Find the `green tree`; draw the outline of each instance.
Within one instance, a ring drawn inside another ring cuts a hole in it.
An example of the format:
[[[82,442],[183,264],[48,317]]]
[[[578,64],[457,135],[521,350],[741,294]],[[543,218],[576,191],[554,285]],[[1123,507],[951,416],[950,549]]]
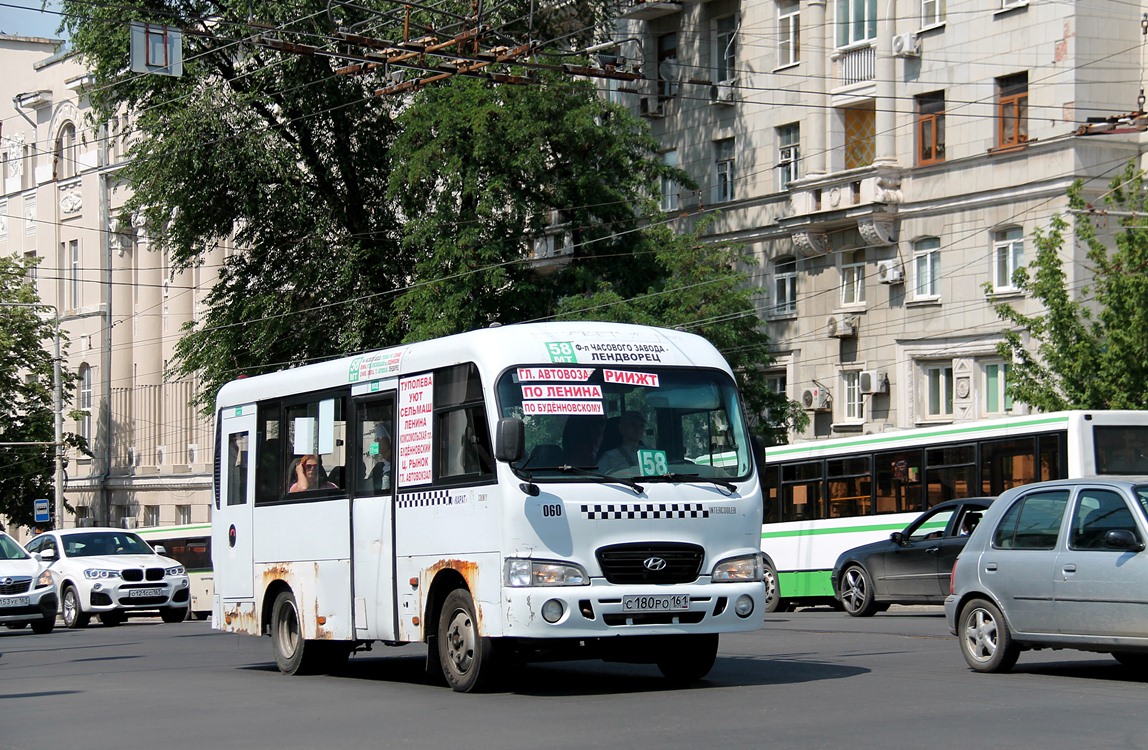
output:
[[[1010,325],[998,350],[1012,361],[1007,384],[1013,398],[1045,411],[1065,409],[1148,409],[1148,298],[1148,198],[1143,173],[1132,162],[1112,182],[1104,200],[1109,209],[1097,220],[1082,194],[1082,184],[1078,181],[1068,192],[1071,222],[1060,215],[1053,218],[1047,231],[1035,231],[1036,258],[1013,278],[1015,285],[1044,309],[1025,315],[1008,302],[995,302],[996,313]],[[1065,240],[1071,230],[1075,242],[1084,247],[1091,282],[1076,292],[1069,288],[1063,265]],[[1097,221],[1120,223],[1110,248],[1100,236]]]
[[[53,363],[55,320],[50,307],[41,305],[30,276],[36,261],[0,256],[0,393],[5,394],[0,404],[0,513],[17,525],[32,526],[34,499],[54,497],[54,371]],[[64,378],[66,404],[71,383]],[[14,443],[33,443],[37,445],[11,445]]]

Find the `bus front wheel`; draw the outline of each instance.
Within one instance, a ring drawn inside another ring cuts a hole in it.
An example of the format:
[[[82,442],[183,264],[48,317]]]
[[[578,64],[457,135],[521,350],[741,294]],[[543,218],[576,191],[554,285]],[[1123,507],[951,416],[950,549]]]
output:
[[[271,636],[276,663],[281,672],[289,675],[315,673],[321,658],[319,643],[312,641],[307,641],[303,637],[298,608],[293,595],[290,591],[282,591],[277,596],[272,607]]]
[[[715,663],[719,640],[718,634],[701,634],[695,635],[671,637],[664,646],[664,652],[657,657],[656,663],[665,678],[677,684],[687,684],[704,678],[711,670]]]
[[[456,589],[447,594],[438,623],[436,644],[444,678],[455,692],[469,692],[477,690],[489,683],[493,668],[493,645],[490,639],[479,636],[474,600],[469,591],[462,589]]]

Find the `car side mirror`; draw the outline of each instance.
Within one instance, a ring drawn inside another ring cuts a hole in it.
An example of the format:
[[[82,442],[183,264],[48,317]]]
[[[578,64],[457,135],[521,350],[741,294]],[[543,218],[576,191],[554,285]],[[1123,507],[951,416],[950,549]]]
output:
[[[157,544],[153,546],[153,551],[158,555],[166,555],[167,553],[166,548],[161,544]]]
[[[501,418],[497,424],[496,436],[495,455],[496,460],[508,463],[519,461],[523,456],[525,448],[525,429],[524,422],[517,417]]]
[[[1131,530],[1124,529],[1109,530],[1105,535],[1104,540],[1107,547],[1117,549],[1133,551],[1141,551],[1145,549],[1145,544],[1139,541]]]
[[[55,550],[51,549],[45,549],[34,554],[40,561],[50,561],[56,559],[56,555]]]
[[[891,533],[890,537],[891,541],[899,546],[903,546],[905,544],[903,532],[899,531],[896,531]]]

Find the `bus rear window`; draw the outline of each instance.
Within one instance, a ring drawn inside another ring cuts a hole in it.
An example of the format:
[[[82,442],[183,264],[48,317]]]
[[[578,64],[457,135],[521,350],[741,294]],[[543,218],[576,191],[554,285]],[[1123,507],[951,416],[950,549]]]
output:
[[[1095,462],[1098,474],[1131,475],[1148,475],[1148,426],[1098,426],[1093,431],[1094,440]]]

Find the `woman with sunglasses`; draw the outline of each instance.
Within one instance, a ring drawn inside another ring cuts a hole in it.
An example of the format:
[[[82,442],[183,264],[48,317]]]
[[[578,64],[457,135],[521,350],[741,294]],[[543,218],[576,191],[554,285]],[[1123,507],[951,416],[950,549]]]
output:
[[[288,489],[289,493],[318,489],[332,489],[338,486],[328,481],[319,456],[315,454],[307,454],[298,458],[294,467],[295,480]]]

